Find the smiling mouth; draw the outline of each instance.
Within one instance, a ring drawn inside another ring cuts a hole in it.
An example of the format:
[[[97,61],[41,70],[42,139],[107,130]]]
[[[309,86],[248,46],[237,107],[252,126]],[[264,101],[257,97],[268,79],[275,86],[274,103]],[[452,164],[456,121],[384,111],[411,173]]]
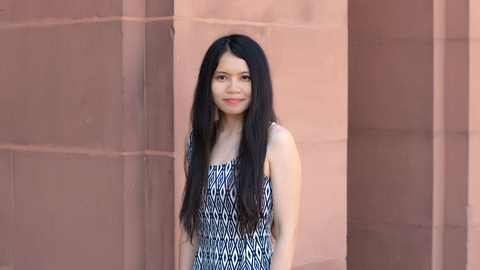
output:
[[[238,99],[234,98],[236,99],[225,99],[225,101],[231,104],[235,104],[239,103],[243,101],[243,99]]]

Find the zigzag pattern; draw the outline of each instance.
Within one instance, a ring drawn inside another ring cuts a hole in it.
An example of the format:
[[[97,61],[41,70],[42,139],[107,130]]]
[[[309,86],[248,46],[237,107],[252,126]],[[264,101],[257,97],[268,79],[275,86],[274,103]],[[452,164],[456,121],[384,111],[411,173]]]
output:
[[[238,229],[235,179],[234,175],[237,158],[225,164],[209,166],[207,191],[202,195],[199,212],[200,220],[200,226],[198,234],[198,245],[194,261],[193,270],[266,270],[270,269],[270,263],[273,252],[273,248],[270,236],[270,229],[273,218],[273,208],[271,184],[268,177],[264,178],[263,214],[265,218],[261,219],[253,235],[249,236],[242,236]],[[187,162],[190,161],[193,145],[191,131],[187,149]]]
[[[233,174],[237,158],[225,164],[209,166],[208,185],[206,192],[203,196],[199,212],[201,224],[198,234],[198,247],[195,257],[193,269],[200,269],[204,270],[217,269],[243,269],[266,270],[270,268],[270,263],[273,252],[272,243],[270,237],[270,226],[273,218],[271,186],[269,178],[265,177],[264,186],[264,198],[263,211],[266,218],[260,220],[256,230],[252,236],[242,236],[238,230],[237,221],[236,190]]]

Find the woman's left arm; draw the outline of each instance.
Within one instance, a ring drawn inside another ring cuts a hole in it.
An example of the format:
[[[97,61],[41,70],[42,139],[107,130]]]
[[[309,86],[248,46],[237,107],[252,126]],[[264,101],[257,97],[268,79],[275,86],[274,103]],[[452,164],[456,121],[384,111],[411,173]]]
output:
[[[271,133],[269,145],[268,156],[271,183],[272,187],[273,203],[273,210],[275,223],[274,228],[276,236],[276,242],[270,270],[291,269],[296,240],[300,203],[301,181],[301,166],[298,151],[291,133],[287,130],[280,126],[275,126]]]

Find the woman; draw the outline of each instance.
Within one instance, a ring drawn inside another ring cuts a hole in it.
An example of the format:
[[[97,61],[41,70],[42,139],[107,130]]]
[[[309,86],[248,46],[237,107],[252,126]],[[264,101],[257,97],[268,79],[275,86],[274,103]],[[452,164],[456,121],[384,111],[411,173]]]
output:
[[[249,37],[242,35],[231,35],[220,38],[210,46],[201,65],[191,113],[192,130],[186,137],[186,183],[180,217],[182,230],[180,244],[180,269],[290,269],[295,246],[300,198],[301,172],[299,156],[291,133],[275,123],[271,82],[267,60],[261,47]],[[271,230],[275,236],[275,248],[272,244]]]

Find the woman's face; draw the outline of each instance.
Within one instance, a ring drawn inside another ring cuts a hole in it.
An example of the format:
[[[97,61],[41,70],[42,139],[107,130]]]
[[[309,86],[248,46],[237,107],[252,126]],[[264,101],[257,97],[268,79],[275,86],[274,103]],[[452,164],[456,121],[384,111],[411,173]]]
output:
[[[252,88],[251,83],[251,75],[247,63],[242,59],[227,51],[220,57],[218,65],[214,73],[211,86],[213,99],[215,104],[222,113],[229,115],[239,115],[244,113],[250,105]]]

